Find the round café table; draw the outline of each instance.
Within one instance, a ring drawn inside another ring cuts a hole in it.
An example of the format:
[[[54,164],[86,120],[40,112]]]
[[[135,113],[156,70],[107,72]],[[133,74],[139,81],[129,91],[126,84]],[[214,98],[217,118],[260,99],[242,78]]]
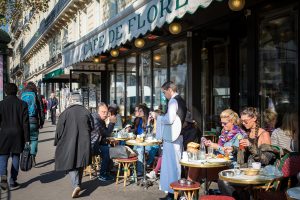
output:
[[[148,181],[147,182],[146,175],[146,161],[145,150],[146,146],[153,146],[161,143],[161,141],[153,140],[149,141],[145,140],[144,142],[138,142],[135,140],[127,140],[126,143],[127,145],[138,146],[142,146],[143,148],[144,155],[143,156],[143,163],[144,167],[143,174],[143,178],[140,183],[140,186],[144,187],[146,190],[150,185],[151,187],[152,183]]]
[[[221,172],[228,171],[233,171],[234,173],[234,170],[230,169],[229,170],[225,170],[220,172],[219,175],[220,180],[226,181],[231,183],[249,185],[259,185],[268,183],[274,180],[275,179],[280,178],[279,176],[271,175],[262,175],[260,174],[251,176],[247,175],[245,175],[242,173],[238,175],[230,176],[223,176],[225,175]],[[243,171],[243,169],[240,170]]]
[[[214,161],[209,162],[209,159],[205,160],[191,160],[193,161],[185,160],[181,160],[180,163],[182,166],[196,168],[200,168],[205,170],[205,186],[204,190],[207,195],[208,193],[208,183],[207,179],[208,175],[207,170],[213,168],[219,168],[228,167],[230,165],[231,161],[231,160],[226,161],[222,162],[212,162]]]
[[[287,197],[288,200],[300,200],[300,187],[292,187],[294,188],[289,188],[286,193]]]

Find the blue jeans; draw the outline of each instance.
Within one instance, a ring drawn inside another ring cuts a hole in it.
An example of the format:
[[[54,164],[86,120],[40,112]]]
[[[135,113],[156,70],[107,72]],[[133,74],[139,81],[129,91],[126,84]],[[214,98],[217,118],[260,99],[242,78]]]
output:
[[[100,145],[100,152],[101,162],[100,175],[103,175],[107,173],[109,165],[110,160],[109,147],[108,145]]]
[[[157,153],[159,149],[159,145],[156,145],[152,146],[147,146],[146,148],[146,152],[147,150],[148,152],[148,153],[149,157],[148,155],[147,165],[149,165],[153,164],[153,162]],[[149,147],[151,148],[147,148],[147,147]]]
[[[14,184],[17,179],[19,168],[19,166],[20,154],[16,154],[12,153],[10,155],[8,154],[4,154],[0,155],[0,174],[1,176],[6,175],[7,177],[7,166],[8,160],[11,155],[12,158],[12,162],[11,171],[10,184]]]
[[[71,183],[74,190],[76,187],[80,187],[81,185],[83,174],[83,168],[76,168],[78,169],[69,170],[69,172],[68,172],[70,176],[71,180]]]
[[[36,156],[38,148],[38,139],[39,131],[37,121],[36,123],[34,122],[30,122],[30,149],[31,147],[30,153],[31,155]]]
[[[144,157],[144,151],[143,146],[134,146],[134,148],[133,148],[138,154],[137,169],[138,174],[142,174],[144,170],[143,166],[144,167],[143,161]]]

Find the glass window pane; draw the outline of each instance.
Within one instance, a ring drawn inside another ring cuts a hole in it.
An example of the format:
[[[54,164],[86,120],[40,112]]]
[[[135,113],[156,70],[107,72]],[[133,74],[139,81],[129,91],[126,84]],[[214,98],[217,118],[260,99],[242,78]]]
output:
[[[240,99],[239,102],[240,110],[245,107],[248,106],[248,98],[247,94],[248,89],[247,71],[247,41],[246,39],[242,39],[241,41],[240,39],[240,47],[239,45],[240,52],[239,56],[240,60],[240,74],[239,83],[240,89],[239,87],[240,95],[239,94]]]
[[[127,62],[126,67],[127,67],[126,71],[127,91],[127,103],[126,107],[127,112],[127,116],[134,114],[134,109],[138,102],[136,90],[137,85],[136,84],[137,79],[136,68],[136,57],[129,57],[128,59],[127,57]]]
[[[125,85],[124,66],[124,60],[122,59],[123,60],[118,60],[116,64],[116,98],[116,102],[119,107],[120,110],[119,113],[121,116],[124,116],[125,113],[124,112],[125,106],[124,108],[125,90]]]
[[[298,50],[297,46],[298,42],[298,38],[297,21],[295,16],[288,13],[276,18],[269,18],[267,17],[260,23],[259,45],[259,98],[260,108],[262,112],[267,108],[275,110],[278,114],[277,123],[277,127],[281,125],[282,119],[286,112],[291,112],[289,109],[291,108],[293,112],[298,112],[298,90]]]
[[[151,65],[151,55],[149,50],[148,52],[141,53],[140,60],[139,74],[140,76],[140,94],[142,102],[142,103],[146,103],[147,107],[150,108],[151,106]]]
[[[170,57],[171,62],[170,75],[170,80],[174,82],[177,86],[178,93],[185,99],[187,98],[186,94],[187,90],[187,83],[186,79],[187,75],[187,46],[186,41],[181,41],[171,45],[171,59]]]
[[[167,81],[167,55],[166,46],[165,46],[158,49],[153,52],[153,61],[154,67],[153,71],[154,77],[154,103],[153,108],[154,110],[159,109],[160,109],[164,112],[166,111],[167,101],[167,100],[164,95],[161,91],[161,87],[163,83]]]
[[[213,115],[214,115],[218,116],[222,111],[228,108],[230,108],[230,76],[228,62],[228,45],[225,43],[221,43],[213,46],[213,56],[214,60],[213,65],[213,104],[214,102],[213,109]]]
[[[110,104],[117,104],[116,99],[114,98],[116,98],[115,94],[116,96],[115,80],[115,74],[114,65],[112,64],[108,64],[108,68],[110,79],[110,97],[109,95],[110,100]]]

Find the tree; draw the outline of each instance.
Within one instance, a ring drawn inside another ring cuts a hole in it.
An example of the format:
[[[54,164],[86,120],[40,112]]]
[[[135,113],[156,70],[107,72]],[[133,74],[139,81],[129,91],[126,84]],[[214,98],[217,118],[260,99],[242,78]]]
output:
[[[48,8],[48,4],[49,0],[0,0],[0,26],[2,25],[6,25],[7,23],[11,23],[15,21],[17,21],[22,18],[22,15],[24,11],[29,11],[33,13],[34,14],[40,12],[45,12]]]

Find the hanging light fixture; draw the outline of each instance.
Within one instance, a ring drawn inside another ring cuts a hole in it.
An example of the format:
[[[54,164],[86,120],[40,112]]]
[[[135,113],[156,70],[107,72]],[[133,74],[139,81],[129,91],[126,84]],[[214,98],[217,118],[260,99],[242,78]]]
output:
[[[233,11],[239,11],[243,9],[245,5],[245,0],[229,0],[228,2],[229,8]]]
[[[155,54],[153,58],[155,62],[156,61],[160,61],[161,59],[161,55],[159,54]]]
[[[182,28],[181,24],[175,22],[173,23],[172,23],[169,25],[169,29],[170,33],[175,35],[180,33],[182,29]]]
[[[99,57],[95,57],[94,59],[94,63],[100,63],[101,62],[101,58]]]
[[[135,46],[138,48],[143,48],[145,44],[145,40],[141,38],[137,38],[134,42]]]
[[[118,57],[119,53],[120,52],[116,49],[114,49],[110,51],[111,56],[114,57]]]

